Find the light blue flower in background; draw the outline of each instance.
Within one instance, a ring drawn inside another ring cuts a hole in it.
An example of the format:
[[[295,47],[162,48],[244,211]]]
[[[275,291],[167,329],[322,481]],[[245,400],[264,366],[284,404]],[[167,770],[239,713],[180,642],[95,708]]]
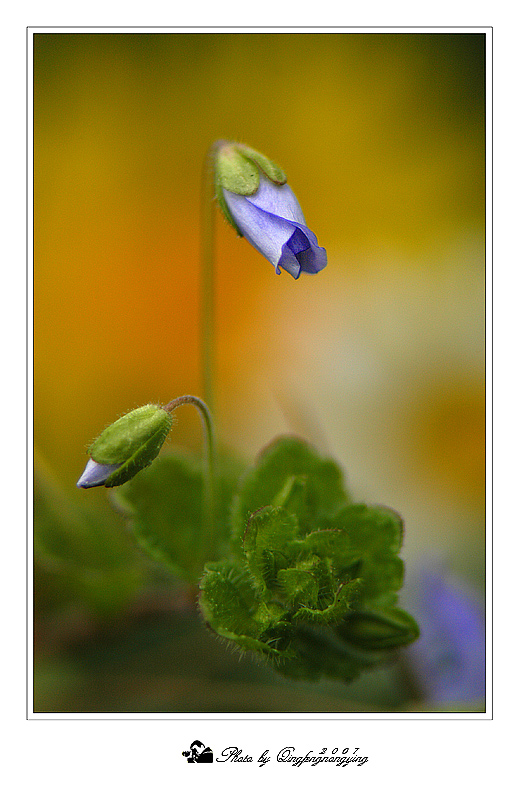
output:
[[[485,620],[483,607],[461,584],[437,569],[422,569],[414,588],[413,601],[409,605],[420,626],[421,636],[407,651],[406,656],[417,680],[428,700],[437,703],[468,703],[482,700],[485,696]]]

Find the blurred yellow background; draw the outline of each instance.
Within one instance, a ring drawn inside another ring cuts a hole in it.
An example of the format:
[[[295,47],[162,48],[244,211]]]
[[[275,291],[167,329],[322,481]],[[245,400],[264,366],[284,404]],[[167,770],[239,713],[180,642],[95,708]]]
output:
[[[281,276],[219,217],[217,228],[216,414],[219,438],[248,460],[276,434],[287,431],[304,435],[344,464],[355,498],[390,505],[403,514],[408,532],[403,556],[412,564],[430,553],[439,554],[481,586],[483,579],[484,515],[484,288],[485,135],[484,120],[484,34],[149,33],[36,33],[34,43],[34,440],[44,458],[71,492],[85,464],[87,444],[108,424],[133,407],[201,391],[199,341],[199,231],[201,171],[206,149],[218,138],[238,139],[263,152],[283,167],[309,224],[328,253],[328,267],[317,276]],[[170,441],[196,451],[202,444],[196,413],[182,409]]]

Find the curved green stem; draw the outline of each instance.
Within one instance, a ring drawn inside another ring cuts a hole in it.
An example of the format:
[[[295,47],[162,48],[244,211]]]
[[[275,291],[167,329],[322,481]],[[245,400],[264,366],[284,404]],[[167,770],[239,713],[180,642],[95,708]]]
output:
[[[186,395],[177,398],[171,401],[162,408],[170,413],[175,409],[183,405],[190,404],[196,406],[200,414],[204,426],[207,457],[207,468],[205,502],[205,508],[207,524],[207,546],[206,551],[208,559],[213,556],[215,520],[215,458],[214,427],[211,413],[207,405],[202,400],[195,396],[190,395]]]

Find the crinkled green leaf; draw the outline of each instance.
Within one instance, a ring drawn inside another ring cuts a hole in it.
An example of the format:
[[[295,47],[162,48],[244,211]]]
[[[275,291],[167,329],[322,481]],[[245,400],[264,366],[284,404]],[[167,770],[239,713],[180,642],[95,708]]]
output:
[[[364,553],[369,552],[374,556],[378,554],[398,554],[403,543],[403,523],[401,517],[392,509],[383,506],[359,504],[352,504],[344,507],[334,519],[334,527],[347,532],[352,545]]]
[[[217,543],[223,556],[229,539],[227,510],[233,492],[230,519],[234,556],[206,564],[200,587],[200,607],[205,620],[216,633],[240,648],[265,655],[284,674],[309,680],[324,676],[350,681],[365,669],[385,663],[396,648],[412,641],[418,633],[413,619],[394,607],[403,576],[403,565],[398,555],[402,542],[402,522],[392,509],[349,503],[339,467],[297,438],[283,436],[266,449],[236,490],[236,472],[223,484],[221,471],[217,491]],[[179,574],[195,583],[207,558],[204,510],[204,471],[201,463],[173,454],[164,454],[157,462],[115,493],[118,505],[130,516],[132,529],[141,545]]]
[[[334,461],[321,456],[303,440],[293,437],[280,437],[261,452],[256,464],[245,476],[232,506],[231,523],[233,539],[239,544],[250,514],[267,505],[278,505],[297,515],[301,531],[307,532],[314,528],[329,526],[330,520],[349,499],[343,487],[343,477],[340,469]]]
[[[283,627],[278,625],[279,609],[272,609],[259,599],[244,567],[229,561],[207,564],[200,585],[200,595],[199,604],[205,620],[214,631],[243,649],[260,652],[272,656],[280,655],[281,651],[277,647],[281,641]]]
[[[273,551],[266,549],[262,551],[261,562],[261,575],[263,583],[263,587],[269,590],[273,590],[277,589],[278,585],[277,577],[280,569],[284,569],[289,562],[285,554],[279,551]],[[256,581],[256,585],[262,585],[261,581]]]
[[[274,497],[271,504],[276,507],[282,507],[289,513],[295,514],[301,523],[308,521],[309,513],[309,480],[307,475],[291,475],[285,482],[280,490]]]
[[[357,573],[362,582],[362,598],[375,602],[379,601],[384,603],[402,586],[404,569],[402,561],[397,555],[401,547],[403,536],[403,526],[401,518],[391,509],[379,506],[369,506],[362,504],[353,504],[345,507],[335,518],[334,525],[345,533],[352,548],[360,554],[361,562]]]
[[[279,570],[276,577],[278,586],[281,593],[287,601],[296,606],[303,605],[316,606],[318,599],[319,586],[315,576],[312,573],[307,564],[300,564],[295,567]]]
[[[294,615],[293,619],[297,622],[306,622],[321,625],[332,625],[341,621],[350,609],[352,601],[357,595],[360,581],[357,580],[350,583],[339,586],[334,594],[327,604],[322,607],[303,605]]]
[[[307,554],[314,554],[329,559],[335,576],[342,576],[343,580],[348,574],[355,578],[359,569],[359,562],[362,558],[363,554],[361,550],[353,545],[351,538],[344,530],[322,530],[314,531],[307,535],[301,543],[297,545],[301,552]]]
[[[274,657],[284,655],[268,642],[264,642],[254,638],[236,634],[231,631],[226,631],[224,632],[220,632],[220,634],[231,641],[240,648],[246,651],[258,652],[268,656]]]
[[[271,617],[266,606],[258,599],[246,570],[243,566],[227,561],[223,561],[206,565],[200,585],[200,605],[206,620],[215,631],[222,634],[229,633],[256,638],[266,629],[271,621]]]
[[[256,586],[262,589],[269,588],[275,583],[276,573],[279,568],[289,566],[288,552],[290,544],[298,534],[298,522],[296,517],[283,509],[268,506],[259,510],[250,516],[243,539],[243,550],[250,573]]]

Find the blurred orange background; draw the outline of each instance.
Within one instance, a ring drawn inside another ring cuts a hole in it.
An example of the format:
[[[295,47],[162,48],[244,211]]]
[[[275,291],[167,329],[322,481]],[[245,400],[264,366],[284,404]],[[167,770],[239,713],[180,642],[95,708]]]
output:
[[[408,530],[404,556],[411,564],[429,552],[440,553],[457,569],[482,586],[484,549],[485,161],[484,34],[248,33],[36,33],[34,43],[34,441],[45,460],[72,491],[86,461],[86,445],[116,418],[135,406],[201,392],[200,337],[200,183],[205,152],[216,138],[238,139],[263,152],[283,167],[309,224],[328,253],[328,267],[317,276],[281,276],[219,217],[216,232],[216,415],[219,439],[248,460],[276,434],[289,431],[305,436],[343,463],[355,498],[394,506],[403,516]],[[202,442],[196,413],[181,408],[171,442],[197,451]]]

